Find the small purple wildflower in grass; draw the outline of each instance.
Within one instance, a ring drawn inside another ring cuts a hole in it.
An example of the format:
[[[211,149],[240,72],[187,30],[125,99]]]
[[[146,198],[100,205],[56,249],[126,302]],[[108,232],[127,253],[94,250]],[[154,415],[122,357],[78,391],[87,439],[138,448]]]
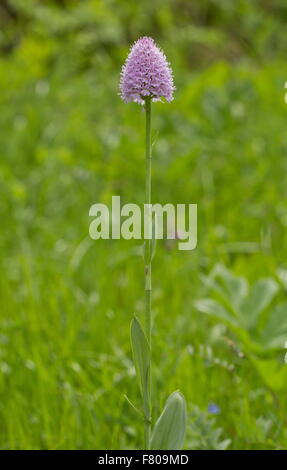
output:
[[[214,403],[210,403],[208,406],[208,412],[211,414],[219,414],[220,412],[221,411],[219,406]]]
[[[173,98],[173,92],[175,89],[173,81],[172,71],[164,53],[157,46],[152,38],[148,37],[143,37],[136,41],[133,45],[121,72],[120,87],[120,94],[122,99],[126,102],[133,101],[140,104],[145,104],[145,97],[150,96],[153,101],[159,101],[164,97],[169,103]]]

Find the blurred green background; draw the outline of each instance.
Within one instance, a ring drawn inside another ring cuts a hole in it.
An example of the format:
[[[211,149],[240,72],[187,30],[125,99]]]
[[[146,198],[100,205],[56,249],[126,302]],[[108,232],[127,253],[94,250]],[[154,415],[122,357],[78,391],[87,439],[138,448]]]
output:
[[[286,410],[287,365],[284,361],[287,320],[286,159],[287,141],[284,84],[287,79],[287,3],[283,0],[174,0],[132,1],[92,0],[72,1],[1,0],[0,5],[0,191],[1,234],[0,239],[0,449],[105,449],[138,448],[142,445],[142,424],[124,397],[124,393],[137,404],[139,400],[129,341],[129,325],[134,312],[141,318],[144,310],[143,262],[138,241],[92,241],[89,237],[89,207],[96,202],[110,203],[112,194],[120,195],[123,202],[144,202],[144,115],[137,104],[123,104],[118,95],[119,73],[131,44],[142,35],[151,35],[165,51],[174,71],[176,93],[174,102],[153,105],[153,134],[156,138],[153,163],[153,202],[198,203],[198,247],[192,252],[179,251],[172,241],[159,244],[154,262],[154,416],[158,416],[168,393],[180,388],[188,400],[189,417],[185,448],[193,449],[287,449]]]

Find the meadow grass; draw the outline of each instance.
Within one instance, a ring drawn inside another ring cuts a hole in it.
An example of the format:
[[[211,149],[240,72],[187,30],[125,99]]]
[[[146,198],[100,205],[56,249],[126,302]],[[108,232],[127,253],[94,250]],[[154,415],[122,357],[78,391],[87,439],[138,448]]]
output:
[[[123,106],[117,95],[118,70],[108,64],[95,74],[93,70],[74,75],[59,66],[47,77],[40,57],[37,63],[40,69],[25,69],[25,56],[18,53],[12,62],[1,58],[1,96],[0,135],[1,233],[0,242],[1,264],[0,291],[1,304],[0,333],[0,449],[115,449],[140,447],[143,427],[124,398],[125,393],[136,403],[138,394],[130,347],[128,325],[134,314],[144,319],[142,251],[140,242],[119,240],[93,241],[89,238],[89,207],[96,202],[110,203],[112,194],[119,194],[124,202],[142,203],[144,196],[144,115],[136,105]],[[186,398],[190,415],[185,448],[219,448],[222,441],[230,438],[230,449],[287,448],[285,393],[268,387],[247,355],[244,347],[224,325],[201,314],[193,302],[207,293],[201,278],[219,263],[252,282],[261,277],[275,277],[280,286],[279,296],[286,297],[286,285],[278,275],[278,268],[286,268],[286,161],[287,135],[283,85],[287,76],[287,63],[275,61],[255,67],[247,63],[236,66],[221,62],[194,73],[185,71],[177,80],[176,100],[170,105],[157,104],[158,109],[154,116],[154,129],[158,129],[153,160],[153,202],[198,203],[198,246],[194,252],[180,252],[172,241],[159,243],[153,265],[155,336],[153,355],[155,417],[159,414],[169,393],[180,387]],[[221,411],[214,416],[207,412],[209,403],[215,403]],[[277,360],[283,366],[284,349]]]

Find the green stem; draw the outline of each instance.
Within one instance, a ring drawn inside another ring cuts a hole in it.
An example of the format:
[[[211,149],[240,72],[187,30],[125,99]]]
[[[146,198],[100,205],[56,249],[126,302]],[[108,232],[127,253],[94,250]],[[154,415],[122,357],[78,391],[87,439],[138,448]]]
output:
[[[147,416],[145,416],[145,449],[150,450],[151,419],[151,344],[151,330],[152,326],[151,313],[151,293],[152,289],[151,278],[151,268],[152,246],[152,242],[150,238],[145,240],[145,257],[144,255],[145,263],[145,322],[146,336],[150,346],[148,388],[147,392],[148,396],[146,402],[148,403]],[[146,121],[146,168],[145,191],[145,204],[151,205],[151,166],[152,162],[151,133],[151,98],[147,97],[145,101]],[[148,234],[153,229],[150,227],[151,221],[150,214],[146,217],[147,229]]]

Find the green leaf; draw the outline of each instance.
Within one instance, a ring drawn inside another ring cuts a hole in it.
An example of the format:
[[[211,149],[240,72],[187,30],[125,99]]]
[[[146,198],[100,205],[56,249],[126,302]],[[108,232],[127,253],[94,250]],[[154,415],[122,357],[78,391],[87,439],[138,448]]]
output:
[[[270,278],[261,279],[255,283],[251,290],[250,295],[246,299],[242,305],[241,310],[242,318],[244,322],[244,326],[249,329],[254,327],[259,317],[262,312],[271,302],[276,294],[278,290],[278,284],[274,280]]]
[[[176,391],[171,394],[168,398],[162,413],[158,419],[155,425],[151,440],[151,450],[178,450],[182,449],[185,437],[186,423],[186,406],[185,399],[180,392]]]
[[[286,364],[280,362],[275,359],[270,359],[268,360],[264,359],[260,359],[254,357],[250,358],[257,369],[259,373],[267,385],[273,390],[278,392],[282,392],[286,391],[287,383],[287,369]]]
[[[287,314],[286,316],[287,308],[287,303],[286,302],[277,305],[269,314],[268,320],[261,334],[261,340],[263,345],[267,348],[277,348],[282,350],[287,339]]]
[[[131,324],[131,341],[135,368],[141,394],[145,401],[144,407],[146,412],[147,411],[150,398],[149,395],[149,371],[150,351],[150,347],[141,325],[137,318],[134,317]]]
[[[237,326],[238,324],[236,319],[231,315],[227,309],[218,302],[210,298],[206,298],[204,299],[200,299],[194,302],[196,308],[201,312],[212,316],[220,320],[221,320],[228,325]]]
[[[223,307],[220,303],[212,299],[207,298],[205,299],[201,299],[194,302],[195,307],[201,312],[209,315],[215,319],[222,321],[225,325],[237,335],[238,339],[244,343],[248,348],[254,352],[258,353],[262,352],[262,346],[255,343],[250,336],[249,332],[244,328],[240,324],[237,318],[235,318],[230,314],[228,310]]]
[[[225,295],[233,307],[237,308],[247,294],[248,290],[248,284],[245,278],[236,276],[230,271],[221,265],[216,265],[214,272],[215,278],[221,281],[222,287],[225,293]]]

